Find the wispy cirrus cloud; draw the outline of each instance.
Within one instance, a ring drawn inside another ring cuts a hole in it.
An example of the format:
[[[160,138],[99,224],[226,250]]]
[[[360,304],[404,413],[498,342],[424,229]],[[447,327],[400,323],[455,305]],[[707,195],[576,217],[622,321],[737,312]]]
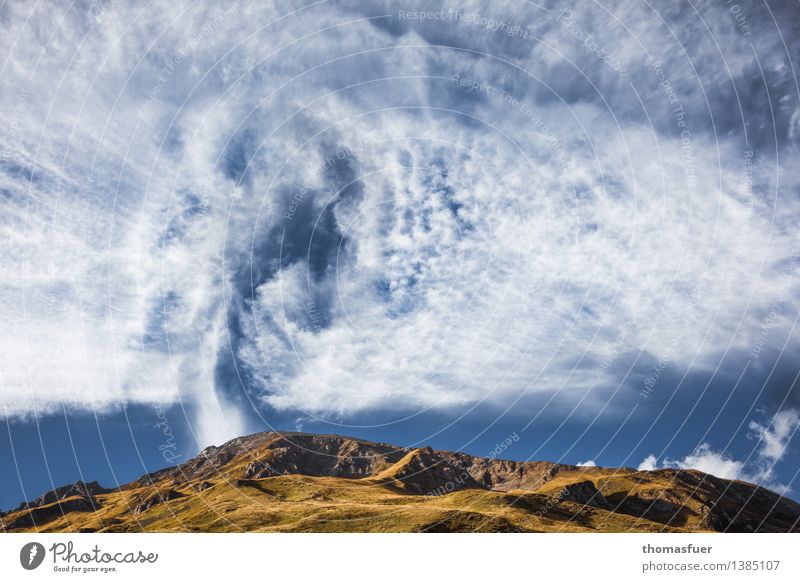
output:
[[[704,19],[633,4],[610,15],[585,6],[566,17],[556,7],[445,5],[463,15],[433,22],[398,15],[399,5],[338,2],[317,5],[244,5],[223,9],[191,4],[105,5],[94,11],[32,9],[22,4],[3,5],[3,36],[17,40],[3,54],[3,146],[0,226],[8,253],[0,259],[3,415],[16,416],[72,407],[106,410],[124,403],[185,402],[196,409],[204,443],[244,432],[249,411],[277,410],[335,419],[374,410],[407,411],[488,402],[506,404],[528,394],[558,394],[567,401],[603,402],[616,389],[639,399],[643,362],[662,361],[678,369],[716,370],[724,353],[752,354],[769,319],[763,354],[797,345],[792,315],[797,305],[797,167],[792,120],[799,108],[789,60],[775,33],[744,38],[721,6],[701,6]],[[768,14],[753,7],[752,26],[769,28]],[[626,71],[602,65],[601,49]],[[514,23],[526,27],[526,35],[508,33]]]

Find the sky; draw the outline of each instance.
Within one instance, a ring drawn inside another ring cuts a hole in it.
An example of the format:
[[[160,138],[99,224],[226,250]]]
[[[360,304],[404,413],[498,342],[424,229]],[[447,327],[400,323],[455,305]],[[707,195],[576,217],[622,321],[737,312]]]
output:
[[[686,467],[750,481],[800,499],[799,281],[800,220],[800,9],[795,2],[476,2],[336,1],[251,3],[87,1],[57,4],[15,1],[0,3],[0,389],[0,508],[6,509],[61,484],[81,479],[114,486],[238,436],[268,429],[344,434],[407,446],[427,445],[485,456],[510,435],[518,435],[505,457],[640,468]]]

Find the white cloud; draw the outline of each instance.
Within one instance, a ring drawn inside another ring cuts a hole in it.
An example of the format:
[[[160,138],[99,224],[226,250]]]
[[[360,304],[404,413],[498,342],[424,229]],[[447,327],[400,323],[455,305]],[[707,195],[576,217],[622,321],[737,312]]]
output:
[[[743,477],[742,469],[745,463],[728,458],[725,454],[714,451],[707,443],[703,443],[692,453],[680,460],[675,461],[665,460],[664,466],[676,468],[695,469],[725,479],[739,479]]]
[[[637,468],[637,470],[643,471],[647,471],[654,470],[658,468],[657,459],[653,454],[649,455],[641,462]]]
[[[770,422],[765,425],[752,421],[749,426],[756,444],[750,455],[745,460],[735,460],[724,452],[716,451],[707,443],[702,443],[694,452],[679,460],[665,459],[661,466],[654,455],[650,455],[641,462],[637,470],[654,470],[660,468],[671,468],[694,469],[725,479],[742,480],[762,485],[782,493],[790,492],[790,485],[775,482],[775,465],[781,461],[785,455],[790,442],[800,426],[800,411],[793,409],[785,409],[775,414]]]
[[[786,453],[786,449],[791,439],[800,427],[800,411],[793,409],[786,409],[775,414],[771,422],[765,426],[755,421],[750,422],[749,427],[759,442],[759,456],[768,462],[775,463],[781,460]]]
[[[155,1],[144,10],[115,1],[91,17],[49,9],[6,5],[0,35],[19,41],[7,49],[10,64],[0,79],[0,119],[3,123],[0,234],[6,251],[0,259],[0,383],[4,416],[53,411],[62,406],[107,410],[122,403],[177,402],[185,398],[196,407],[206,443],[242,432],[246,423],[215,375],[219,355],[229,348],[230,312],[240,316],[241,341],[232,349],[253,380],[248,397],[281,410],[329,417],[376,409],[405,410],[489,401],[508,402],[521,394],[560,391],[567,401],[587,393],[601,401],[623,378],[599,363],[617,357],[620,345],[677,366],[714,369],[721,349],[748,350],[775,302],[796,304],[794,231],[799,204],[786,196],[774,207],[766,188],[777,170],[787,192],[798,181],[797,161],[786,155],[776,170],[767,154],[753,169],[757,192],[744,185],[742,152],[733,138],[713,135],[709,124],[693,120],[690,160],[677,136],[673,111],[621,24],[592,31],[612,41],[647,105],[647,115],[630,107],[633,97],[623,81],[550,19],[510,11],[499,20],[531,24],[553,44],[488,32],[468,23],[409,25],[402,37],[362,18],[359,3],[301,9],[289,18],[279,5],[249,5],[233,11]],[[317,190],[316,212],[334,191],[323,167],[326,155],[344,145],[362,198],[335,206],[335,224],[348,238],[323,278],[310,277],[304,259],[283,267],[274,278],[258,281],[253,300],[236,296],[252,265],[267,271],[277,259],[254,243],[285,226],[286,194],[305,182]],[[705,106],[683,61],[663,49],[671,44],[643,7],[634,8],[624,22],[661,57],[687,108]],[[529,111],[489,93],[460,91],[454,73],[510,91]],[[591,74],[603,95],[576,95],[579,79],[553,45]],[[792,333],[788,308],[776,314],[766,343],[780,346]],[[439,38],[501,58],[414,46]],[[717,40],[740,56],[751,54],[734,30],[719,30]],[[308,289],[326,313],[326,326],[309,325]],[[773,453],[781,439],[777,423],[763,438]],[[461,13],[484,13],[488,6],[459,3]],[[699,41],[695,53],[716,51],[709,41]],[[735,75],[749,75],[741,58],[733,63]],[[729,460],[717,459],[717,470],[733,471]],[[687,187],[686,170],[694,171],[695,187]],[[241,184],[233,174],[251,164]],[[698,464],[713,451],[695,451]],[[580,26],[594,28],[588,12]]]
[[[722,193],[722,200],[685,194],[664,203],[659,184],[666,183],[666,192],[681,192],[684,177],[678,160],[665,160],[660,168],[656,149],[637,128],[626,130],[637,177],[617,171],[616,155],[625,149],[625,141],[609,137],[609,148],[596,156],[616,184],[612,195],[591,172],[592,154],[578,144],[571,145],[571,164],[554,176],[538,176],[533,188],[525,183],[513,148],[492,136],[475,135],[446,120],[372,120],[348,123],[347,135],[372,136],[376,144],[359,157],[365,196],[353,218],[341,215],[353,252],[337,258],[329,328],[313,332],[297,324],[307,293],[308,269],[300,263],[258,288],[257,316],[276,320],[277,333],[259,333],[253,325],[247,363],[264,371],[263,391],[266,401],[279,408],[298,408],[314,414],[355,412],[383,405],[411,407],[442,406],[485,399],[508,400],[523,392],[616,387],[618,377],[597,378],[597,366],[616,344],[668,359],[673,365],[712,369],[721,345],[745,351],[760,325],[766,304],[788,280],[788,274],[761,279],[751,275],[759,271],[771,227],[759,210],[748,211],[737,190]],[[448,136],[452,144],[469,144],[468,152],[415,138],[425,132]],[[401,170],[395,161],[401,154],[421,166],[436,158],[443,168]],[[713,167],[704,147],[697,146],[698,167]],[[460,206],[455,217],[440,192],[449,191]],[[713,190],[712,175],[700,175],[698,190]],[[613,134],[613,129],[595,121],[595,134]],[[711,250],[706,237],[714,231],[720,239]],[[388,287],[384,295],[374,291],[379,281]],[[662,139],[661,150],[678,146]],[[580,201],[570,192],[576,188],[582,191]]]
[[[581,462],[577,463],[577,466],[582,467],[596,467],[596,463],[592,460],[587,460],[589,461]]]

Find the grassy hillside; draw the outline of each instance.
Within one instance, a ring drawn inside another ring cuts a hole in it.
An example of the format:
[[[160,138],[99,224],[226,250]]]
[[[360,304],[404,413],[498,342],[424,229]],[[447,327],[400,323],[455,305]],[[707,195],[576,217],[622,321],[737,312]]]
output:
[[[405,449],[335,436],[261,433],[208,449],[186,464],[145,476],[113,491],[96,485],[79,483],[55,490],[0,517],[4,531],[73,532],[118,532],[122,531],[197,532],[257,531],[306,532],[543,532],[798,531],[800,506],[774,493],[746,483],[721,480],[696,471],[669,470],[649,471],[501,461],[427,449]]]

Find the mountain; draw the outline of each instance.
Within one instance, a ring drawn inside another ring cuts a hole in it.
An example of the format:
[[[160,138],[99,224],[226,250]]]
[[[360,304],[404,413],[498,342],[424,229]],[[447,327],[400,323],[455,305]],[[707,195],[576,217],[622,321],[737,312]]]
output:
[[[144,475],[135,481],[111,490],[96,483],[80,482],[55,489],[0,516],[3,531],[74,532],[166,531],[421,532],[672,532],[676,531],[773,532],[800,531],[800,505],[769,490],[748,483],[721,479],[698,471],[672,469],[641,471],[625,468],[580,467],[548,462],[518,462],[423,448],[405,448],[334,435],[265,432],[235,439],[218,447],[210,446],[189,462]]]

